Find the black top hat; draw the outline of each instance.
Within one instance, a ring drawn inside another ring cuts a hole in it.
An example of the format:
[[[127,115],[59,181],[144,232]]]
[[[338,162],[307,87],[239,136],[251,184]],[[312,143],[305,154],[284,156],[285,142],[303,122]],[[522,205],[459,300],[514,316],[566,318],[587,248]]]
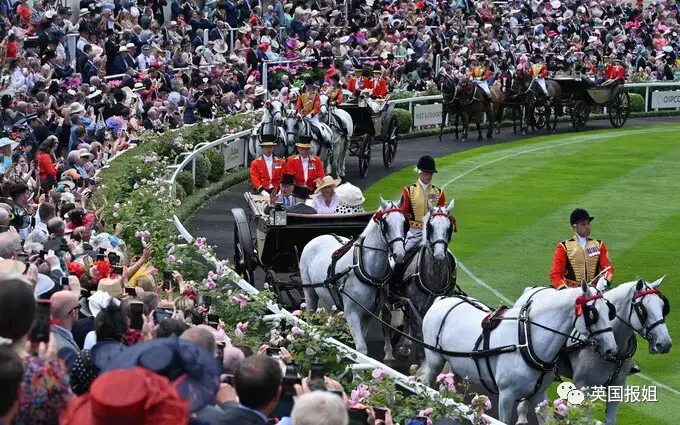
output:
[[[295,176],[292,174],[284,174],[282,178],[281,185],[294,185],[295,181]]]
[[[435,167],[435,160],[430,156],[424,156],[419,159],[419,160],[417,164],[417,168],[422,172],[433,173],[437,173],[437,171]]]
[[[304,79],[304,83],[307,85],[310,85],[314,84],[314,78],[310,76],[308,76]]]
[[[573,210],[570,216],[570,224],[573,225],[579,222],[584,220],[588,220],[590,221],[594,220],[594,217],[590,216],[588,212],[584,209],[578,208],[574,210]]]
[[[293,189],[292,195],[296,198],[306,200],[304,199],[309,199],[309,193],[310,191],[308,187],[295,185]]]

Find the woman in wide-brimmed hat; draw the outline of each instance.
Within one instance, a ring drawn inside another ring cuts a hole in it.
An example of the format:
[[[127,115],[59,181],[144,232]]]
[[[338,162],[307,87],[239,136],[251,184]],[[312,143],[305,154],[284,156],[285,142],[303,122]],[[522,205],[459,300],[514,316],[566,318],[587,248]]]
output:
[[[339,196],[335,193],[335,189],[340,183],[340,179],[334,179],[328,175],[317,181],[315,194],[319,195],[314,198],[314,204],[313,206],[318,214],[331,214],[335,213],[341,202]]]
[[[336,194],[340,199],[341,203],[336,210],[336,213],[345,214],[356,214],[365,212],[363,205],[365,198],[361,190],[357,187],[348,182],[340,185],[334,190]]]

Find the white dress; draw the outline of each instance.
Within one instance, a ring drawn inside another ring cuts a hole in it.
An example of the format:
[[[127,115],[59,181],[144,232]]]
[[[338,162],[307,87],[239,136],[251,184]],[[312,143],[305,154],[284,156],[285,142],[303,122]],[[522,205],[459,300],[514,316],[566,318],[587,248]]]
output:
[[[337,195],[333,194],[333,196],[329,205],[327,207],[324,197],[320,195],[314,198],[314,203],[313,207],[317,212],[319,214],[334,214],[341,203],[340,199]]]

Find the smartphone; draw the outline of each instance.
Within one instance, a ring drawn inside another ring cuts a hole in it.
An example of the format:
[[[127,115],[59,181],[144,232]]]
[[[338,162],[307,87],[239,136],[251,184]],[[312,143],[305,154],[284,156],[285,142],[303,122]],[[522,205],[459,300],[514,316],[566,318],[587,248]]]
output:
[[[99,248],[97,252],[100,254],[105,254],[106,252],[106,248]]]
[[[207,315],[208,321],[208,325],[215,329],[217,329],[219,324],[219,316],[214,314],[209,314]]]
[[[162,290],[167,291],[171,289],[171,282],[173,277],[171,271],[164,271],[163,274]]]
[[[282,384],[282,397],[294,397],[296,394],[295,385],[301,385],[302,381],[299,375],[299,369],[297,365],[293,364],[289,364],[286,368],[286,373],[283,379]]]
[[[118,256],[115,252],[109,252],[108,255],[108,259],[111,264],[118,264],[119,261]]]
[[[376,419],[377,420],[385,420],[386,418],[386,409],[375,407],[373,409],[375,413]]]
[[[63,287],[68,287],[69,285],[69,279],[67,276],[64,276],[60,277],[60,285]]]
[[[324,380],[325,374],[325,365],[322,363],[313,363],[311,367],[311,379],[319,379]]]
[[[203,296],[204,305],[207,307],[210,307],[211,305],[211,296],[210,296],[204,295],[206,296]]]
[[[123,274],[123,267],[121,266],[112,266],[112,273],[117,275],[120,276]]]
[[[278,347],[268,347],[266,351],[266,355],[272,357],[276,357],[280,355],[280,348]]]
[[[49,253],[45,250],[41,250],[39,253],[40,259],[44,260],[45,256]]]
[[[35,343],[39,343],[41,342],[48,343],[49,341],[51,330],[51,304],[49,300],[38,300],[36,304],[36,308],[33,325],[31,332],[30,340]]]
[[[130,328],[138,330],[141,330],[143,325],[143,312],[144,304],[140,302],[134,302],[130,304]]]
[[[126,295],[134,297],[136,297],[136,292],[135,288],[132,288],[126,287],[125,290]]]
[[[364,409],[359,409],[351,408],[348,409],[349,419],[349,423],[353,425],[356,424],[368,425],[368,421],[369,417],[368,412]]]
[[[155,311],[155,320],[156,324],[160,324],[163,320],[167,319],[172,318],[173,310],[163,309],[158,307]]]

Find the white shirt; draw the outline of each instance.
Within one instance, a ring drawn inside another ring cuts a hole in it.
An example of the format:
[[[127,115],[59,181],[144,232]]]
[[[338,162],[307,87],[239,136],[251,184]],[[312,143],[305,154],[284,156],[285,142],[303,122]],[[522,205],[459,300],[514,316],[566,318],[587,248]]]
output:
[[[301,157],[301,161],[303,169],[304,177],[304,181],[306,182],[308,178],[309,156],[305,158]]]
[[[263,158],[266,164],[270,179],[271,182],[272,178],[272,174],[273,160],[273,156],[266,157],[268,156],[263,155]],[[272,186],[270,182],[270,187]]]
[[[576,234],[577,239],[581,247],[585,250],[586,245],[587,241],[587,238],[585,237],[579,236],[581,235]]]
[[[422,188],[425,193],[427,194],[430,186],[430,184],[427,184],[423,183],[419,178],[418,182]]]

